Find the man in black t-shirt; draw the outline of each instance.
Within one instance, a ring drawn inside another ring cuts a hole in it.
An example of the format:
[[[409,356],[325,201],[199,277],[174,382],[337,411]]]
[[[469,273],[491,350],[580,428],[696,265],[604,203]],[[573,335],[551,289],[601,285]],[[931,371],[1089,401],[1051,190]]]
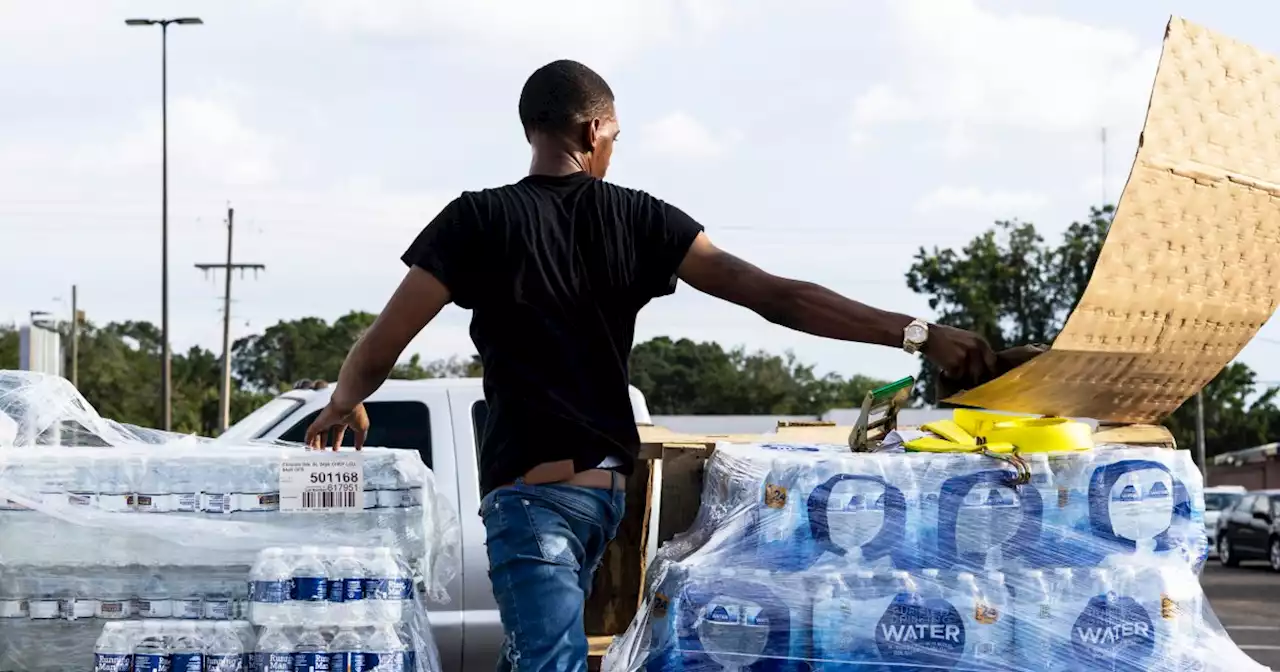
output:
[[[335,449],[349,427],[361,447],[368,424],[360,404],[382,384],[407,345],[449,301],[472,311],[471,334],[484,366],[484,389],[490,411],[482,438],[480,475],[491,577],[507,639],[500,670],[585,670],[587,649],[581,613],[597,566],[622,517],[622,481],[631,471],[640,445],[628,393],[628,363],[637,312],[651,300],[674,292],[678,279],[703,292],[750,309],[771,322],[819,336],[918,351],[955,380],[978,383],[992,376],[997,360],[986,342],[972,333],[873,308],[810,283],[776,277],[714,246],[699,224],[676,207],[646,193],[603,182],[619,131],[612,91],[599,75],[579,63],[559,60],[536,71],[523,86],[518,112],[533,153],[529,176],[513,184],[460,195],[429,223],[401,258],[410,269],[376,321],[348,354],[330,402],[307,432],[307,443],[318,448],[333,428]]]

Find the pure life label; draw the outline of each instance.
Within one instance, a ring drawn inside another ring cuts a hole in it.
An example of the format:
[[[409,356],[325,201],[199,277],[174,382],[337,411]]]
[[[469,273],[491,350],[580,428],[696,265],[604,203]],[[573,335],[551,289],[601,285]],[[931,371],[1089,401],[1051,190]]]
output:
[[[286,458],[282,461],[280,471],[280,511],[285,512],[324,512],[354,510],[359,511],[364,509],[364,473],[362,459],[360,455],[325,455],[317,453],[304,456]]]

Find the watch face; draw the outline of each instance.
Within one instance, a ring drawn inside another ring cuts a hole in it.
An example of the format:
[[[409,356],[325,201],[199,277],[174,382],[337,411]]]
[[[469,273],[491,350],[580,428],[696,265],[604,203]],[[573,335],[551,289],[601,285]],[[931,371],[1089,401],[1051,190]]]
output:
[[[925,341],[927,336],[927,329],[920,325],[909,325],[906,329],[904,334],[908,342],[917,343],[921,343]]]

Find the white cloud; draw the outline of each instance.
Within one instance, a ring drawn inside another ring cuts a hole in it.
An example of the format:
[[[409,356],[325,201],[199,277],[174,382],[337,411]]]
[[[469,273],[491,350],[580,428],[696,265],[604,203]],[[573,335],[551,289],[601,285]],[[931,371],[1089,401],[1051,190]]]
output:
[[[676,158],[691,159],[707,159],[721,157],[737,139],[737,134],[731,132],[718,136],[691,115],[681,111],[676,111],[643,126],[640,135],[642,149],[647,152]]]
[[[943,186],[925,195],[915,206],[916,211],[923,214],[939,212],[960,211],[975,212],[1000,217],[1019,216],[1044,207],[1049,200],[1041,194],[1023,191],[985,190],[973,187],[963,187]]]
[[[962,126],[968,134],[997,127],[1056,132],[1074,132],[1106,126],[1139,129],[1159,54],[1158,48],[1143,48],[1135,37],[1121,30],[1100,28],[1053,16],[1018,13],[1003,15],[981,9],[973,0],[895,0],[889,8],[902,56],[886,75],[886,83],[872,85],[854,101],[853,120],[859,129],[894,123],[931,122]],[[951,137],[943,143],[963,154],[977,145],[957,146]]]
[[[182,170],[222,185],[245,186],[268,184],[278,178],[279,168],[275,157],[279,143],[272,137],[249,126],[242,118],[235,103],[220,96],[182,97],[171,102],[169,116],[169,158],[171,166],[181,166]],[[144,115],[137,128],[128,132],[115,142],[86,149],[78,153],[75,162],[78,168],[89,172],[98,171],[153,169],[159,160],[162,136],[160,110],[151,110]]]
[[[376,3],[351,0],[317,0],[304,3],[302,11],[321,20],[331,31],[382,38],[411,38],[427,37],[492,58],[514,57],[523,59],[531,54],[540,54],[547,58],[561,57],[567,47],[574,57],[609,63],[648,46],[706,32],[722,25],[729,18],[730,4],[725,0],[541,0],[534,2],[527,0],[380,0]]]

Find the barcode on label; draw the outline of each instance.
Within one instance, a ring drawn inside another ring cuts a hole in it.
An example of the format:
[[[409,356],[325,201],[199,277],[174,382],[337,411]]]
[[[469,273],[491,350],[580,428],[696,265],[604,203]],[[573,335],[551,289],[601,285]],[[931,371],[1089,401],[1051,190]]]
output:
[[[302,508],[356,508],[355,492],[311,491],[303,491],[302,496]]]

